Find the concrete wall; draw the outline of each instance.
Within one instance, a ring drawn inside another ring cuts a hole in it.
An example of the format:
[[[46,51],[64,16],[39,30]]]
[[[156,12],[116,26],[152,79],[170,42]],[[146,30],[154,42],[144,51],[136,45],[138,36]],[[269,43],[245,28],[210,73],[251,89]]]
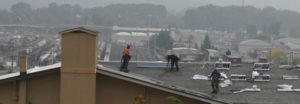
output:
[[[160,90],[151,88],[141,85],[122,80],[104,75],[100,74],[97,74],[96,95],[96,104],[132,104],[134,100],[135,96],[142,95],[146,101],[146,104],[172,104],[166,101],[165,102],[165,98],[170,96],[174,96],[178,98],[184,102],[184,104],[208,104],[203,102],[197,101],[193,99],[188,98],[173,94]]]
[[[60,86],[60,74],[59,72],[55,72],[50,74],[42,75],[30,78],[27,81],[27,102],[31,102],[33,104],[59,104]]]

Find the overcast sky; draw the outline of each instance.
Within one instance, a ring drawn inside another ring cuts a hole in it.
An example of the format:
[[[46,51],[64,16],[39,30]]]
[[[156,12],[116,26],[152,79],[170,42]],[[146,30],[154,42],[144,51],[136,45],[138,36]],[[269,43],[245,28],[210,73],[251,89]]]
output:
[[[26,2],[32,5],[33,8],[42,7],[46,7],[49,3],[53,2],[57,2],[59,4],[78,4],[85,8],[90,7],[103,6],[114,3],[148,3],[161,4],[165,5],[168,9],[178,10],[182,10],[187,8],[198,7],[198,6],[212,4],[221,6],[236,5],[242,5],[242,0],[0,0],[0,8],[10,8],[10,6],[17,2]],[[300,0],[245,0],[245,5],[251,5],[256,7],[261,8],[268,6],[271,6],[280,9],[284,9],[295,10],[299,12],[300,12]]]

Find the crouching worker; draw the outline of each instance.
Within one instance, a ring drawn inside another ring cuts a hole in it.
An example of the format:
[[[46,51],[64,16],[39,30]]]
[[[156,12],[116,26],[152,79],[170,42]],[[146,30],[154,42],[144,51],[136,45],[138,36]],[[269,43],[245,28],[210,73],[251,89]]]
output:
[[[131,60],[131,55],[129,53],[130,46],[129,43],[125,49],[124,49],[121,61],[120,71],[129,72],[128,67],[127,69],[129,62],[130,58]]]
[[[219,81],[221,77],[221,74],[216,70],[218,69],[214,69],[212,73],[210,75],[211,81],[211,85],[213,90],[212,93],[216,93],[214,94],[218,93],[219,87]]]
[[[169,71],[172,71],[174,67],[175,64],[176,69],[177,73],[179,69],[178,65],[178,61],[180,60],[178,56],[174,54],[169,54],[165,57],[168,62],[167,65],[167,69],[168,67],[168,65],[171,60],[171,70]]]

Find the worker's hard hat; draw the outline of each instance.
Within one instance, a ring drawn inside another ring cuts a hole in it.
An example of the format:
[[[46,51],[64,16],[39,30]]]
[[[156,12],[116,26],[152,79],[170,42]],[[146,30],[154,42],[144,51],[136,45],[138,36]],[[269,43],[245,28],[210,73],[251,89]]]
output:
[[[130,44],[127,44],[127,48],[130,48]]]

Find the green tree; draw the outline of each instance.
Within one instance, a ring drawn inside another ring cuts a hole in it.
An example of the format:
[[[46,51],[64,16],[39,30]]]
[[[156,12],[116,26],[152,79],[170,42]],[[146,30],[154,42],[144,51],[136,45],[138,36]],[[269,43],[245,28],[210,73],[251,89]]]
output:
[[[256,35],[257,33],[257,27],[254,25],[248,25],[246,28],[247,34],[252,35]]]
[[[279,35],[280,33],[280,26],[281,26],[280,22],[273,22],[269,27],[268,32],[272,35]]]
[[[145,101],[142,95],[140,95],[134,98],[134,103],[132,104],[145,104]]]
[[[171,36],[170,37],[170,32],[167,30],[161,30],[158,35],[159,36],[154,37],[154,42],[157,44],[154,44],[158,47],[166,49],[172,49],[173,47],[173,40]]]
[[[289,36],[297,38],[300,38],[300,27],[294,27],[296,28],[292,28],[289,33]]]
[[[213,49],[213,47],[210,42],[210,40],[208,36],[208,34],[206,34],[203,44],[201,46],[201,51],[203,52],[207,49]]]
[[[10,10],[11,10],[14,16],[14,17],[11,18],[17,23],[23,23],[21,24],[28,23],[32,23],[33,21],[33,11],[30,5],[31,4],[23,3],[25,2],[21,2],[17,3],[11,6]]]
[[[179,99],[173,96],[170,96],[168,97],[164,100],[169,101],[170,101],[176,104],[184,104],[183,101],[182,101]]]
[[[191,48],[192,44],[194,41],[194,36],[193,35],[189,35],[188,40],[188,48]]]
[[[198,44],[196,42],[194,46],[195,49],[199,49]]]
[[[280,49],[274,49],[272,50],[267,52],[266,55],[267,57],[272,59],[275,63],[285,63],[287,60],[287,53],[283,51]]]

